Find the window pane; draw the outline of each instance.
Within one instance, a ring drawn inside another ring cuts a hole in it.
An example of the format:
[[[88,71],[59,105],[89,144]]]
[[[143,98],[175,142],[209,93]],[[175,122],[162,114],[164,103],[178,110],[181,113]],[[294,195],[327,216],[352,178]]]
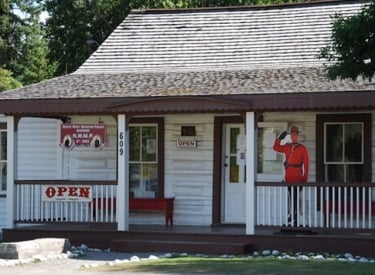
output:
[[[140,127],[130,127],[129,130],[129,145],[130,143],[129,150],[129,160],[132,161],[140,161]]]
[[[343,161],[343,126],[341,125],[334,125],[328,124],[330,125],[326,125],[326,131],[325,135],[326,139],[326,143],[325,147],[326,151],[326,162],[339,162]]]
[[[326,165],[326,178],[325,180],[329,182],[344,182],[344,165]]]
[[[148,163],[150,164],[144,164],[143,167],[143,179],[145,183],[145,190],[148,191],[152,191],[157,192],[158,175],[157,174],[157,164],[152,164]]]
[[[0,142],[1,142],[0,147],[1,145],[0,156],[1,160],[7,160],[7,133],[5,132],[1,132],[0,137],[1,141]]]
[[[231,156],[230,159],[230,182],[233,183],[238,183],[239,181],[239,168],[237,164],[237,158],[235,156]]]
[[[0,188],[1,186],[1,191],[6,191],[7,183],[7,165],[6,163],[2,163],[0,164],[1,170],[1,183]]]
[[[265,161],[264,158],[264,132],[265,132],[264,128],[260,127],[261,128],[258,128],[257,149],[257,173],[263,173],[264,170],[263,165]]]
[[[345,127],[345,161],[350,162],[361,162],[363,161],[362,152],[363,154],[362,145],[362,125],[360,124],[346,124]]]
[[[140,188],[141,184],[140,185],[141,179],[141,164],[130,164],[129,168],[130,180],[130,190],[133,191]]]
[[[363,180],[363,165],[359,164],[357,165],[347,165],[347,169],[346,182],[362,182]]]
[[[230,153],[232,154],[236,154],[237,150],[237,137],[240,133],[240,128],[231,128],[230,131]]]
[[[142,161],[156,161],[157,144],[156,139],[156,127],[154,126],[151,126],[147,127],[142,127]]]

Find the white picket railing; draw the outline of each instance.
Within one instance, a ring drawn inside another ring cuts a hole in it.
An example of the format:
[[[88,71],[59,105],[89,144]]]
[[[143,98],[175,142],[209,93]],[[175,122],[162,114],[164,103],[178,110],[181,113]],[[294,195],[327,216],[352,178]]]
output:
[[[16,223],[39,223],[62,222],[72,222],[109,223],[116,222],[116,209],[115,200],[117,188],[117,183],[113,181],[104,182],[102,181],[81,181],[77,182],[63,181],[16,181]],[[72,186],[89,186],[91,194],[89,199],[77,200],[46,200],[43,193],[45,192],[46,186],[60,186],[68,188]]]
[[[256,185],[256,226],[285,226],[289,224],[300,227],[366,229],[371,229],[375,227],[375,221],[372,217],[375,213],[375,184],[352,184],[310,183],[293,186],[289,192],[285,183],[259,182]],[[95,223],[112,223],[117,222],[116,215],[116,203],[117,181],[97,181],[16,181],[16,223],[44,223],[69,222],[78,223],[82,222]],[[43,197],[46,185],[55,186],[90,186],[91,196],[89,200],[81,201],[58,200],[52,201],[46,201]],[[294,208],[299,213],[295,219],[291,214]],[[295,203],[291,198],[295,194],[299,203]]]
[[[288,192],[288,186],[284,183],[258,182],[256,185],[256,195],[257,201],[256,208],[256,225],[265,226],[286,226],[286,225],[323,228],[373,229],[375,225],[372,215],[375,215],[375,203],[374,199],[375,184],[354,183],[350,184],[330,183],[311,183],[292,186]],[[295,209],[298,213],[295,219],[292,214]],[[292,199],[295,194],[297,198],[297,203]]]

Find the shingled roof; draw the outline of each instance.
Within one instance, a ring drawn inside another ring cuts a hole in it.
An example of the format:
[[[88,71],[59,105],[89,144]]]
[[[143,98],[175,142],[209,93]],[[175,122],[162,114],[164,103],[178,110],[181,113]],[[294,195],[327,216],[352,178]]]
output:
[[[319,51],[330,40],[332,17],[336,12],[349,16],[357,13],[363,5],[363,1],[324,1],[307,3],[256,7],[240,7],[164,10],[132,11],[90,58],[74,73],[11,91],[0,93],[0,105],[2,100],[81,99],[117,98],[117,99],[182,96],[218,96],[274,94],[298,94],[345,91],[374,91],[374,86],[367,82],[346,80],[329,81],[324,74],[324,61],[318,58]],[[367,104],[356,107],[369,107]]]
[[[244,69],[248,70],[264,68],[307,67],[323,65],[323,61],[318,59],[320,48],[326,45],[330,38],[332,17],[337,11],[345,16],[357,13],[361,6],[361,1],[336,1],[332,2],[286,5],[262,7],[241,7],[179,10],[157,10],[133,11],[90,58],[77,70],[76,74],[175,71],[195,71]]]

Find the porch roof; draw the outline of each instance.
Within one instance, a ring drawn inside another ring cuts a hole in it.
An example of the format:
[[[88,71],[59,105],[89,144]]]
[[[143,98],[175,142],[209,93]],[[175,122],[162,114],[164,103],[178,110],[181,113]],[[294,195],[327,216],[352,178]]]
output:
[[[318,59],[319,50],[329,41],[332,16],[337,12],[347,15],[356,14],[364,1],[324,1],[311,3],[279,5],[263,7],[239,7],[168,10],[133,11],[82,66],[74,73],[6,92],[0,93],[0,110],[7,114],[32,114],[49,115],[65,113],[115,113],[119,112],[142,113],[201,112],[219,112],[277,110],[346,109],[370,109],[375,107],[374,85],[364,80],[327,80],[324,71],[324,60]]]

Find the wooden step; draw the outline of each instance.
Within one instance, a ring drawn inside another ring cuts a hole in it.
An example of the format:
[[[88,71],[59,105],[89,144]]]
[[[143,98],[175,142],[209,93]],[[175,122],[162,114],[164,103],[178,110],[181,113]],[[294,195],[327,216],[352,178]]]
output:
[[[248,254],[251,250],[251,245],[247,243],[229,242],[219,242],[197,241],[161,240],[152,240],[123,239],[119,240],[113,240],[111,243],[111,250],[119,252],[155,252],[198,253],[214,255],[231,254],[239,255],[242,254]]]

